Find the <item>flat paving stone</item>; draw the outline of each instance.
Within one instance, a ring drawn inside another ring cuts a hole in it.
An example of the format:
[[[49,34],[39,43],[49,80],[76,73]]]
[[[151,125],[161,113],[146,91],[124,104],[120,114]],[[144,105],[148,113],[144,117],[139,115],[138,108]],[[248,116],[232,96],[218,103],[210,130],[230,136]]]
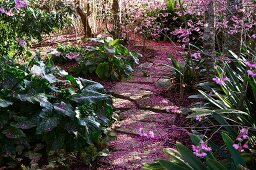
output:
[[[171,113],[181,113],[181,112],[180,108],[172,103],[167,99],[161,96],[156,95],[152,95],[145,97],[138,100],[137,101],[140,107],[145,108],[158,110],[165,111]]]
[[[155,92],[156,90],[154,86],[155,85],[151,85],[135,83],[119,82],[121,83],[118,83],[113,87],[109,90],[109,92],[123,96],[128,97],[131,99],[136,100],[141,99],[146,96],[153,94],[154,94],[154,90]]]
[[[132,102],[130,100],[118,98],[113,97],[113,104],[114,108],[119,109],[127,109],[136,108],[136,105]]]
[[[131,79],[127,80],[127,82],[132,83],[136,83],[145,84],[146,83],[153,84],[158,81],[159,78],[148,76],[150,77],[134,77],[136,76],[132,77]]]

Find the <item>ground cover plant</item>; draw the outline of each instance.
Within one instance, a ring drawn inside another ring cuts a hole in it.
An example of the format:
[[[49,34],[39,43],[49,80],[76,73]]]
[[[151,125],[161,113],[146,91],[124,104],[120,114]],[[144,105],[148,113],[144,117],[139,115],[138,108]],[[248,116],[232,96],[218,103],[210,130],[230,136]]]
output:
[[[67,46],[60,46],[56,49],[50,52],[49,60],[56,64],[59,63],[74,61],[77,63],[77,66],[69,71],[70,71],[76,74],[85,76],[96,75],[101,79],[105,80],[107,79],[116,80],[120,80],[124,78],[128,78],[131,74],[133,70],[134,66],[139,64],[139,60],[140,54],[136,52],[131,52],[124,46],[120,43],[118,39],[114,40],[110,38],[97,38],[90,40],[98,44],[95,46],[87,46],[83,48],[79,47]]]
[[[33,55],[29,48],[29,42],[36,40],[40,40],[42,36],[51,32],[56,28],[60,28],[65,24],[68,14],[64,12],[65,14],[53,12],[49,13],[34,6],[36,2],[17,0],[15,1],[1,1],[1,20],[2,24],[1,31],[1,52],[0,63],[1,67],[0,72],[0,111],[1,115],[0,132],[0,144],[0,162],[1,168],[28,169],[67,167],[80,160],[82,162],[88,165],[100,155],[104,154],[108,137],[107,130],[112,121],[112,108],[110,96],[106,95],[103,86],[96,82],[71,76],[65,71],[55,66],[47,65],[41,59],[40,52],[35,52]],[[20,59],[25,59],[25,63],[20,63]]]
[[[80,155],[85,163],[90,163],[104,148],[107,135],[105,130],[111,122],[112,116],[112,111],[110,99],[104,92],[103,86],[98,83],[84,79],[74,77],[56,67],[46,67],[43,62],[34,60],[28,65],[20,65],[16,63],[11,59],[7,57],[2,57],[1,60],[1,145],[1,164],[10,167],[18,167],[22,165],[26,166],[31,165],[39,167],[43,165],[56,166],[64,164],[68,165],[68,157]],[[60,161],[48,159],[55,155],[60,156]]]

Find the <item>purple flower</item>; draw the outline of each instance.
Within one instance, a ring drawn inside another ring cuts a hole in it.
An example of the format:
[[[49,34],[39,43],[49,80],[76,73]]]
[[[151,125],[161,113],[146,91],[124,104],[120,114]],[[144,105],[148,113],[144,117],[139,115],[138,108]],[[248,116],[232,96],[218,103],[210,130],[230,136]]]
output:
[[[198,157],[202,158],[206,156],[208,155],[204,152],[210,152],[213,150],[208,146],[207,145],[205,142],[201,141],[199,146],[192,145],[192,149],[195,156],[196,155]]]
[[[201,53],[194,53],[193,55],[192,53],[192,58],[196,59],[200,59],[201,57]]]
[[[251,68],[256,68],[256,63],[254,62],[248,61],[244,63],[246,64],[246,65]]]
[[[5,12],[6,15],[9,16],[14,16],[14,15],[11,9],[10,10]]]
[[[256,39],[256,34],[254,34],[253,33],[252,38]]]
[[[2,7],[0,7],[0,13],[3,13],[1,14],[6,13],[6,10]]]
[[[208,146],[207,145],[207,144],[202,141],[201,143],[200,141],[200,143],[202,150],[206,151],[207,152],[211,152],[213,150]]]
[[[224,82],[229,80],[229,78],[225,77],[220,78],[216,77],[212,79],[216,84],[223,85],[226,83]]]
[[[75,59],[81,54],[74,53],[70,53],[66,55],[67,58],[71,60]]]
[[[27,44],[25,40],[19,40],[19,42],[18,42],[21,47],[25,47]]]
[[[233,144],[233,147],[237,150],[239,150],[240,146],[239,144]]]
[[[256,70],[249,70],[247,71],[248,75],[249,75],[253,77],[256,77]]]
[[[29,5],[29,2],[25,0],[16,0],[15,3],[15,8],[17,9],[21,8],[26,7]]]
[[[203,153],[199,146],[192,145],[192,149],[195,156],[196,155],[198,157],[202,158],[208,155],[204,152]]]
[[[139,132],[138,132],[140,136],[146,137],[149,136],[145,133],[143,128],[139,128]]]
[[[240,136],[244,139],[248,139],[248,129],[244,128],[243,127],[240,131],[239,137]]]
[[[55,56],[60,56],[61,54],[61,52],[60,52],[55,49],[49,53]]]
[[[151,138],[155,138],[154,132],[153,131],[149,131],[148,136]]]
[[[202,122],[202,116],[197,115],[195,119],[200,122],[201,120]]]
[[[249,148],[248,143],[246,143],[242,146],[244,149],[248,149]]]

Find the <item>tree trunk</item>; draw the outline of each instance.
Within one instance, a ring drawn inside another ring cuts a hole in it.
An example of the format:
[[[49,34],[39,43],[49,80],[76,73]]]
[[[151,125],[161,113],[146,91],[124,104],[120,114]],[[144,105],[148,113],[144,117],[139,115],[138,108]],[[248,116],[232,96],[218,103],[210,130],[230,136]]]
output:
[[[112,5],[113,22],[113,38],[121,38],[121,26],[119,14],[120,14],[119,4],[119,0],[113,0]]]
[[[252,30],[253,34],[256,34],[256,1],[254,1],[253,5],[254,9],[253,7],[254,10],[253,15],[253,22],[254,24]],[[251,42],[252,41],[251,47],[252,51],[256,52],[256,42],[255,38],[252,38]]]
[[[83,25],[84,30],[84,34],[85,38],[89,38],[93,36],[91,28],[89,24],[89,20],[88,19],[91,14],[90,9],[90,4],[88,3],[86,3],[86,8],[87,6],[86,11],[87,9],[86,13],[81,9],[80,5],[80,1],[78,0],[76,2],[76,11],[80,17]]]
[[[232,55],[227,51],[230,50],[236,54],[239,58],[241,52],[242,38],[242,29],[243,28],[239,29],[237,33],[229,34],[231,33],[226,33],[225,37],[224,48],[224,54],[228,57]],[[240,12],[239,12],[242,7],[242,0],[228,0],[227,13],[228,29],[234,29],[234,21],[232,21],[231,17],[236,17],[240,20],[244,19],[243,18],[243,14]]]
[[[205,11],[205,22],[203,39],[204,55],[206,58],[206,67],[208,72],[208,76],[212,75],[211,74],[213,69],[213,60],[215,56],[215,8],[214,1],[210,1],[207,5],[207,7]],[[209,78],[211,77],[207,77]]]

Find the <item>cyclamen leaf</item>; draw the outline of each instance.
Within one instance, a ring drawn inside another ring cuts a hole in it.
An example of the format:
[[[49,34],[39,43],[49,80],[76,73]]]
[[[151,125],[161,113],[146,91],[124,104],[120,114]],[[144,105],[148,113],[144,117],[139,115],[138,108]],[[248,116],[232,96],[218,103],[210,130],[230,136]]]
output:
[[[60,103],[54,104],[54,107],[55,111],[61,114],[63,114],[70,117],[75,117],[76,113],[74,112],[73,107],[69,104],[64,103],[66,102],[62,102]]]
[[[58,126],[59,122],[58,118],[54,117],[50,117],[52,118],[47,118],[41,121],[41,122],[38,126],[36,130],[37,134],[42,134],[46,132],[52,131],[54,128]]]
[[[11,126],[22,129],[30,129],[34,127],[36,127],[36,123],[31,121],[20,121],[22,122],[11,123]]]
[[[106,79],[110,77],[109,70],[110,72],[109,64],[106,62],[102,63],[101,63],[97,66],[96,70],[96,74],[100,77],[98,78],[105,79]]]
[[[6,130],[5,130],[1,133],[6,134],[4,135],[8,138],[16,139],[24,137],[26,137],[25,133],[20,129],[12,127],[13,128],[10,128]]]
[[[13,104],[13,102],[10,102],[6,100],[2,99],[0,99],[0,107],[5,108]]]

